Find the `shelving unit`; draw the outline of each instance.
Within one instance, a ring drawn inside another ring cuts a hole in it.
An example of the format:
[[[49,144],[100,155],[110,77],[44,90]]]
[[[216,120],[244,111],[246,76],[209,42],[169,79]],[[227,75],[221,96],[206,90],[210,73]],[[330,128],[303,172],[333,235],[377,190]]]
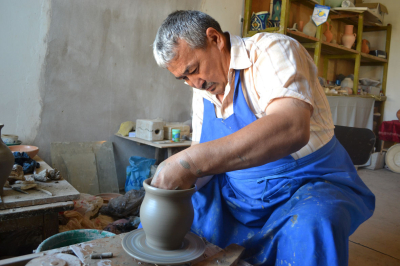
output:
[[[250,31],[251,16],[252,12],[269,11],[271,0],[246,0],[245,4],[244,25],[243,33],[244,37],[249,37],[259,32],[272,32],[285,34],[295,39],[301,43],[313,57],[314,61],[318,68],[319,75],[329,80],[333,79],[335,75],[341,73],[346,75],[350,74],[354,74],[354,80],[359,80],[360,67],[365,66],[370,66],[383,67],[382,87],[382,91],[385,96],[386,92],[387,76],[390,51],[390,43],[392,26],[370,26],[371,23],[364,21],[364,13],[355,13],[336,11],[331,11],[328,19],[334,26],[334,39],[336,38],[337,43],[341,43],[340,33],[344,31],[344,25],[354,25],[354,29],[357,35],[355,49],[350,49],[338,44],[323,42],[322,35],[326,28],[325,23],[317,28],[316,37],[310,37],[301,32],[289,30],[294,23],[303,20],[304,24],[308,22],[313,10],[314,6],[318,4],[324,5],[325,0],[282,0],[280,27],[271,28],[261,31]],[[385,50],[387,54],[387,59],[382,58],[361,52],[363,32],[373,32],[375,31],[386,31],[386,45]],[[379,125],[382,121],[384,106],[384,100],[376,100],[380,116]],[[353,93],[357,96],[358,88],[358,82],[354,82]]]

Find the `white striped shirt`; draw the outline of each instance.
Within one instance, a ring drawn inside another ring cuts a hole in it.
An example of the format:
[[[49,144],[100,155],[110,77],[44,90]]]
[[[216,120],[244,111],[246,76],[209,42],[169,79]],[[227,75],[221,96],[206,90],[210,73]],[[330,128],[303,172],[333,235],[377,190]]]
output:
[[[226,87],[222,103],[212,94],[204,90],[193,89],[193,134],[192,139],[195,143],[200,141],[204,109],[203,98],[210,100],[214,104],[217,117],[225,119],[233,114],[233,101],[235,70],[240,70],[243,93],[248,105],[258,119],[265,116],[269,104],[275,99],[285,97],[295,98],[306,102],[312,105],[313,111],[310,121],[310,139],[307,145],[291,155],[296,159],[303,157],[317,150],[326,144],[334,136],[334,129],[329,104],[320,84],[319,85],[317,70],[313,60],[303,46],[293,39],[285,35],[270,33],[258,33],[252,37],[243,39],[237,36],[230,35],[231,47],[231,58],[228,76],[228,83]]]

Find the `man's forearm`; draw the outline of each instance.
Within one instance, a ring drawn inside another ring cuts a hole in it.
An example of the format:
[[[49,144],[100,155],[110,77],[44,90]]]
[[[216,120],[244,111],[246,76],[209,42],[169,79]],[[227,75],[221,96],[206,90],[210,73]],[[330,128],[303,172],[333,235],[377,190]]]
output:
[[[192,159],[197,168],[197,173],[201,176],[248,168],[260,165],[277,160],[298,150],[308,143],[309,137],[310,120],[309,119],[310,113],[306,111],[302,114],[300,110],[300,114],[298,113],[288,116],[288,112],[277,112],[266,116],[259,119],[240,130],[228,136],[219,139],[194,146],[186,150]]]

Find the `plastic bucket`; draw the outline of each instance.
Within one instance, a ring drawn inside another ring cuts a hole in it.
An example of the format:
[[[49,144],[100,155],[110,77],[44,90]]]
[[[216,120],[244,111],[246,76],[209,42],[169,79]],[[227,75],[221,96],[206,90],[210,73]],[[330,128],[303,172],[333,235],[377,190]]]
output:
[[[52,236],[48,238],[41,243],[36,250],[36,254],[37,253],[44,251],[63,247],[80,243],[102,238],[114,236],[115,234],[110,232],[97,230],[93,229],[81,229],[79,230],[73,230],[60,233]]]

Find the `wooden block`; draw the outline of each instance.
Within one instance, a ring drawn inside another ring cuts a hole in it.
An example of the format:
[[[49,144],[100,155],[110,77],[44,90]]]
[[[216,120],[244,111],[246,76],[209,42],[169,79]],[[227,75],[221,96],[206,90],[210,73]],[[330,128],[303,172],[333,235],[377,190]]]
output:
[[[136,136],[137,138],[141,138],[150,141],[154,141],[163,140],[164,138],[164,122],[160,120],[154,119],[155,120],[143,119],[137,119],[136,122]]]
[[[193,265],[194,266],[229,266],[236,265],[245,249],[245,248],[239,245],[235,244],[232,244],[228,246],[228,247],[214,255],[200,262]]]

